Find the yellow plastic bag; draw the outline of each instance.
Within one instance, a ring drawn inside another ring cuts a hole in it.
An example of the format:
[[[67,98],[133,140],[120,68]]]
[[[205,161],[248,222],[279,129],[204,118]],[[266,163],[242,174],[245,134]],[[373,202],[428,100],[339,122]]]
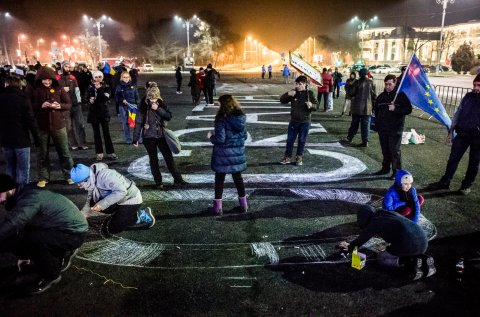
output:
[[[358,270],[360,270],[365,266],[366,260],[366,255],[362,253],[358,252],[358,247],[355,247],[352,253],[352,267]]]

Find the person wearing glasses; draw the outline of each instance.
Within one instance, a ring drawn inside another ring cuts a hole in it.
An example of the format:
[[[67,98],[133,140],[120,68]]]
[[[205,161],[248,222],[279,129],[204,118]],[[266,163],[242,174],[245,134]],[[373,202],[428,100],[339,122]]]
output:
[[[127,71],[123,71],[120,78],[120,82],[115,91],[115,104],[119,107],[123,131],[124,131],[125,144],[132,144],[132,134],[135,122],[135,116],[132,114],[137,112],[136,111],[140,102],[137,86],[131,82],[131,76]],[[130,114],[131,120],[129,120],[129,109],[130,107]]]
[[[110,134],[109,127],[110,116],[107,103],[109,96],[109,92],[103,83],[103,73],[100,71],[94,71],[93,74],[94,79],[92,84],[88,89],[87,96],[88,94],[88,104],[89,108],[87,122],[91,124],[93,129],[96,156],[96,160],[100,161],[104,159],[104,153],[101,133],[100,128],[101,125],[105,145],[105,149],[107,154],[107,158],[112,159],[117,159]]]

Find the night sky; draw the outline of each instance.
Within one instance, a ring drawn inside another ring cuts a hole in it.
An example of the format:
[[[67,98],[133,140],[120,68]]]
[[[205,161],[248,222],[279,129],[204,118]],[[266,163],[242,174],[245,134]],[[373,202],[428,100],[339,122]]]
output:
[[[233,31],[242,36],[251,35],[269,47],[277,51],[286,51],[296,47],[308,37],[320,34],[327,34],[333,37],[352,34],[355,30],[354,26],[348,23],[355,14],[365,20],[376,15],[380,18],[376,26],[408,25],[413,26],[433,26],[441,24],[442,7],[433,0],[408,0],[400,1],[394,0],[330,1],[312,0],[295,1],[275,0],[232,0],[158,1],[106,0],[100,1],[78,0],[69,0],[61,2],[57,0],[1,0],[0,10],[9,12],[24,22],[18,29],[29,29],[44,34],[53,27],[55,31],[62,30],[76,35],[86,28],[82,23],[81,15],[86,14],[97,18],[104,14],[109,15],[118,22],[115,27],[105,28],[105,35],[108,41],[108,32],[120,31],[124,39],[130,40],[132,36],[131,28],[134,28],[136,23],[143,23],[148,17],[169,18],[176,14],[187,19],[202,10],[210,10],[228,17],[231,22]],[[454,24],[480,18],[480,2],[476,0],[456,0],[454,4],[449,4],[447,11],[446,24]]]

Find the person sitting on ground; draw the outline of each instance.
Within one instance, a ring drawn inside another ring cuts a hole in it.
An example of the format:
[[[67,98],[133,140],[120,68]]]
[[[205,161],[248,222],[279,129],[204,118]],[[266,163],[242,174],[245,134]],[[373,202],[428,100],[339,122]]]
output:
[[[90,211],[95,212],[99,212],[112,215],[102,230],[106,235],[115,234],[127,230],[147,229],[152,227],[155,223],[155,218],[152,213],[151,208],[139,209],[143,201],[141,193],[133,181],[128,179],[113,169],[109,169],[107,165],[103,163],[95,163],[89,167],[83,164],[76,164],[71,170],[71,178],[78,187],[88,191],[87,200],[82,212],[86,217],[91,216]]]
[[[417,194],[416,188],[413,185],[413,176],[408,171],[402,170],[398,170],[395,176],[395,182],[389,189],[383,200],[383,208],[389,211],[395,211],[416,223],[418,223],[420,212],[420,208],[424,202],[423,196]]]
[[[436,269],[434,265],[434,259],[430,256],[425,255],[428,245],[428,240],[422,228],[417,224],[397,213],[388,211],[381,209],[375,210],[374,206],[362,205],[357,212],[357,223],[362,230],[359,236],[350,243],[343,241],[339,243],[338,247],[351,253],[357,246],[359,248],[374,236],[378,236],[390,245],[386,249],[377,255],[377,260],[380,265],[393,267],[408,266],[412,268],[414,281],[424,276],[428,277],[436,273]]]
[[[61,279],[61,273],[70,267],[72,257],[85,240],[88,229],[88,223],[73,202],[61,195],[47,190],[37,188],[33,185],[16,185],[13,179],[5,174],[0,174],[0,203],[4,205],[7,211],[6,218],[0,225],[0,252],[12,252],[18,259],[17,264],[19,268],[27,264],[35,264],[34,268],[38,276],[32,285],[28,285],[24,292],[31,295],[44,292],[54,284],[58,283]]]

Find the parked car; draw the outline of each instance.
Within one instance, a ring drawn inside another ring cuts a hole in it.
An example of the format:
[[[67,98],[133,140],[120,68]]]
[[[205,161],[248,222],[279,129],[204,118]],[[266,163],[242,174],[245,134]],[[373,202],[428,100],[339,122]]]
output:
[[[143,64],[142,69],[141,67],[142,72],[153,72],[154,70],[153,66],[151,65],[153,64]]]

